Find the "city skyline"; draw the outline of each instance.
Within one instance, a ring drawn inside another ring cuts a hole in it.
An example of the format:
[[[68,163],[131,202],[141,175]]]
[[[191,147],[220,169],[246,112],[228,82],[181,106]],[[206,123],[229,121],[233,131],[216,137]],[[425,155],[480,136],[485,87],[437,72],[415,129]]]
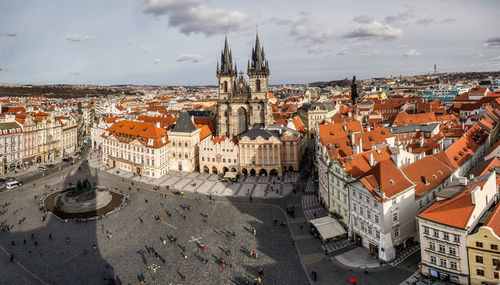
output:
[[[215,71],[226,34],[239,70],[245,71],[255,37],[256,25],[270,65],[270,84],[303,83],[344,78],[353,75],[363,78],[432,73],[435,58],[437,58],[438,72],[496,70],[500,68],[500,36],[495,29],[500,23],[495,14],[500,3],[486,0],[473,3],[462,1],[385,1],[381,4],[365,1],[332,3],[320,1],[306,7],[299,1],[246,2],[155,0],[131,1],[96,1],[69,4],[63,1],[53,1],[49,3],[2,1],[0,7],[0,83],[39,84],[105,84],[216,85]]]

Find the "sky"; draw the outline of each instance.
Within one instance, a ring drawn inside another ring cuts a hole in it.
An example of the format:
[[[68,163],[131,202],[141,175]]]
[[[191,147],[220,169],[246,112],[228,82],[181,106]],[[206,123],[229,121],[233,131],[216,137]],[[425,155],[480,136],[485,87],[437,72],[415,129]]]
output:
[[[238,68],[246,71],[257,30],[270,66],[270,84],[302,83],[340,79],[355,75],[359,78],[384,77],[430,73],[436,59],[439,72],[500,70],[500,0],[393,0],[376,1],[368,0],[331,1],[325,0],[254,0],[250,1],[194,0],[87,0],[83,1],[51,0],[0,0],[0,83],[27,84],[87,84],[110,85],[118,84],[217,85],[216,68],[226,35]]]

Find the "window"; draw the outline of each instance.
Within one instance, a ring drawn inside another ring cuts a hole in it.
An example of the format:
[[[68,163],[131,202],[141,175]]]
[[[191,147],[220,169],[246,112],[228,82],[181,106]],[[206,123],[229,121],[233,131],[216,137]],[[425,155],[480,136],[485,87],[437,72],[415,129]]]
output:
[[[439,237],[439,231],[435,229],[434,230],[434,237]]]
[[[433,242],[429,242],[429,249],[431,250],[435,250],[435,243]]]
[[[372,228],[370,225],[368,228],[368,232],[371,236],[372,232]]]
[[[449,250],[449,254],[453,256],[457,255],[456,254],[456,249],[452,247],[450,247]]]
[[[445,232],[443,232],[443,239],[445,240],[449,240],[449,233]]]
[[[374,215],[375,223],[379,223],[379,216],[378,215]]]
[[[492,260],[492,264],[495,266],[499,266],[500,264],[500,260],[498,259],[493,258]]]
[[[483,261],[483,257],[481,256],[476,256],[475,259],[476,259],[476,263],[481,263],[482,265]]]
[[[477,269],[476,272],[478,276],[484,276],[484,270],[480,269]]]
[[[422,208],[423,206],[423,202],[421,199],[419,202],[419,208]]]
[[[482,248],[483,247],[483,243],[481,242],[476,242],[476,247],[481,247]]]
[[[454,235],[454,242],[459,243],[460,243],[460,236],[458,235]]]
[[[450,261],[450,268],[454,270],[457,270],[457,263],[454,261]]]
[[[494,277],[495,279],[499,279],[499,274],[496,270],[494,273]]]
[[[394,212],[396,213],[393,213],[393,221],[397,221],[398,219],[398,212]]]
[[[400,233],[399,228],[395,228],[397,229],[394,229],[394,237],[396,238],[400,236]]]
[[[353,203],[353,211],[357,211],[357,207],[356,203]]]
[[[369,203],[370,201],[369,197],[367,195],[366,200],[366,202]]]
[[[444,253],[445,251],[445,246],[443,245],[439,245],[439,252],[440,252]]]
[[[435,256],[431,256],[430,258],[430,262],[433,264],[436,264],[436,257]]]
[[[360,207],[359,211],[362,216],[364,213],[364,209],[360,206]]]
[[[498,250],[498,245],[494,244],[491,244],[490,247],[492,250]]]
[[[440,266],[442,267],[446,267],[447,263],[445,259],[440,259]]]
[[[377,229],[375,233],[377,239],[381,238],[380,237],[380,233]]]
[[[424,226],[423,229],[424,227],[424,234],[429,234],[429,228]]]

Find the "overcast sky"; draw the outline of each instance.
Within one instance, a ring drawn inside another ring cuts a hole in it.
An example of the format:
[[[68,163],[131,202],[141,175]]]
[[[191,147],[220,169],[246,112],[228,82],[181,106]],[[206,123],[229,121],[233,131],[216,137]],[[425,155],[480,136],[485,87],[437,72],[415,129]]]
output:
[[[360,78],[418,74],[432,72],[435,58],[437,58],[439,72],[500,70],[500,0],[461,1],[457,0],[371,1],[351,1],[257,0],[248,1],[192,0],[92,0],[78,1],[56,0],[0,0],[0,83],[21,83],[44,84],[62,83],[117,84],[155,84],[176,85],[217,84],[215,73],[226,31],[233,56],[239,68],[245,71],[255,39],[256,25],[271,68],[270,84],[297,83],[339,79],[356,75]]]

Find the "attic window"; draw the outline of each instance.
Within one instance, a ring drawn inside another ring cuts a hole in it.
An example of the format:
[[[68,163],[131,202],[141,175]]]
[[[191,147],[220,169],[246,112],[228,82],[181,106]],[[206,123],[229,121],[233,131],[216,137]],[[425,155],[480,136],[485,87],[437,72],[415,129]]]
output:
[[[435,180],[436,178],[438,177],[434,174],[432,175]]]
[[[394,180],[392,179],[391,179],[388,181],[392,184],[394,184]]]
[[[148,145],[153,145],[153,139],[149,138],[148,139]]]
[[[438,173],[441,175],[444,173],[440,170],[438,170]]]
[[[380,154],[381,154],[381,150],[379,149],[377,149],[377,153]]]

